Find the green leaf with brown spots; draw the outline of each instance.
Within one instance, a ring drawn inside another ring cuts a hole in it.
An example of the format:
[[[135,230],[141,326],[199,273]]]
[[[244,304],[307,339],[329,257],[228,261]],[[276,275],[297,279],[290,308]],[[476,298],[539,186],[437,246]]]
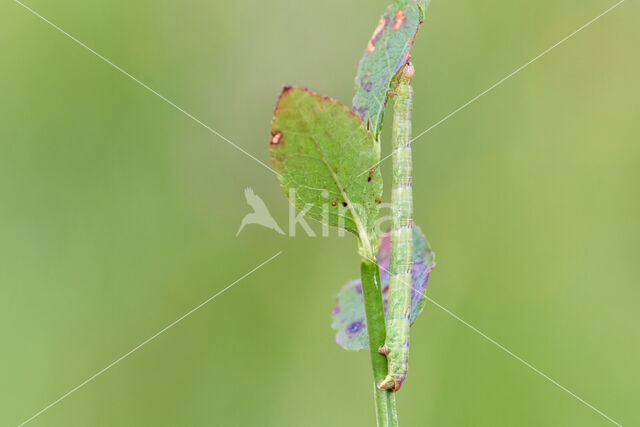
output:
[[[356,91],[352,104],[354,110],[378,140],[382,126],[384,110],[393,78],[398,71],[409,59],[409,53],[415,37],[424,17],[424,12],[428,1],[402,0],[394,0],[379,21],[360,61],[355,81]]]
[[[285,87],[278,99],[271,128],[270,154],[273,165],[278,173],[282,189],[294,205],[308,216],[322,222],[348,230],[360,236],[362,243],[370,249],[375,248],[374,222],[377,218],[382,192],[382,179],[378,169],[361,175],[362,171],[379,161],[379,154],[375,148],[373,135],[365,129],[360,118],[342,103],[299,87]]]

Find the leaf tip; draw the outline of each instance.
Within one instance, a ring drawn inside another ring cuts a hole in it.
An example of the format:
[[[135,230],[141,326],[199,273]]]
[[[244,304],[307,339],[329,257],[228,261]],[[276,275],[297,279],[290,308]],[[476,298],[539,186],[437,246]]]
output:
[[[306,89],[291,85],[286,85],[284,86],[283,86],[282,90],[278,98],[276,106],[276,113],[278,110],[278,106],[281,100],[286,94],[295,89],[301,89],[306,90]]]

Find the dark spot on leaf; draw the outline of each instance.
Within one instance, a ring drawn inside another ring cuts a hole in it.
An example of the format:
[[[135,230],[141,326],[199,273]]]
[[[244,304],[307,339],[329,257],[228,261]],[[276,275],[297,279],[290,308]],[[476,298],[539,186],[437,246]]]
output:
[[[337,204],[337,203],[335,200],[331,202],[332,207],[333,206],[336,206]]]
[[[367,93],[370,92],[373,86],[373,82],[369,81],[365,81],[364,78],[361,82],[361,86]]]
[[[278,131],[274,131],[276,132],[272,132],[272,136],[270,142],[271,145],[276,145],[280,143],[282,136],[282,132]]]
[[[373,176],[369,175],[367,181],[370,182],[372,181],[372,177]]]
[[[345,207],[347,207],[348,203],[347,205],[347,202],[342,202],[342,206]]]
[[[352,334],[359,332],[363,327],[363,323],[360,321],[354,321],[347,326],[346,331],[347,333]]]
[[[376,204],[380,204],[383,202],[379,199],[376,199],[375,202]]]

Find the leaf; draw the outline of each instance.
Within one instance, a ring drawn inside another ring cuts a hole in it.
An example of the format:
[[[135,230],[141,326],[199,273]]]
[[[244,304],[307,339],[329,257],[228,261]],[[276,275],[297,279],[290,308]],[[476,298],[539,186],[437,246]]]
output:
[[[373,133],[377,141],[381,131],[384,111],[391,83],[396,73],[408,60],[411,47],[424,16],[424,6],[422,1],[418,2],[414,0],[394,0],[380,20],[369,42],[359,65],[355,80],[356,92],[352,102],[354,110]]]
[[[285,87],[278,100],[272,124],[270,150],[272,163],[279,175],[282,190],[290,198],[290,190],[295,189],[295,200],[291,200],[296,207],[306,212],[308,216],[333,226],[339,226],[370,241],[379,210],[378,205],[382,192],[382,179],[378,169],[360,176],[361,172],[379,160],[379,155],[374,147],[374,138],[362,125],[360,118],[340,102],[299,87]]]
[[[368,348],[368,340],[363,297],[360,279],[347,282],[338,293],[337,301],[332,313],[332,327],[336,332],[336,343],[348,350],[358,350]],[[427,300],[425,294],[429,274],[435,265],[435,256],[421,230],[414,224],[413,229],[412,295],[411,302],[410,318],[412,325],[422,311]],[[386,313],[388,302],[389,279],[390,233],[385,233],[379,240],[379,252],[377,258],[380,269],[381,282],[384,307]]]

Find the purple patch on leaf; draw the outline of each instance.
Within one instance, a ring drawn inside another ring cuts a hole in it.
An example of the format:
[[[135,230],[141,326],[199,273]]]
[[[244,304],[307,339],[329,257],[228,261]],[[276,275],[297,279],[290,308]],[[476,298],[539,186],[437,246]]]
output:
[[[346,330],[348,334],[353,334],[359,332],[363,327],[363,322],[361,321],[354,321],[348,325]]]
[[[333,316],[337,315],[340,311],[340,307],[339,304],[336,304],[333,309],[332,313],[332,317]]]
[[[356,108],[354,106],[353,111],[363,120],[364,120],[368,111],[368,108],[364,106],[363,106]]]
[[[332,327],[336,332],[336,343],[348,350],[358,350],[368,348],[368,337],[366,327],[364,304],[360,279],[347,282],[339,292],[336,306],[339,312],[332,313]],[[413,226],[413,261],[411,270],[412,276],[412,289],[410,315],[411,324],[413,323],[422,310],[426,302],[425,292],[430,272],[435,265],[434,254],[424,236],[418,227]],[[383,304],[386,313],[388,305],[390,241],[390,233],[385,233],[379,240],[379,252],[377,258],[380,270]]]

